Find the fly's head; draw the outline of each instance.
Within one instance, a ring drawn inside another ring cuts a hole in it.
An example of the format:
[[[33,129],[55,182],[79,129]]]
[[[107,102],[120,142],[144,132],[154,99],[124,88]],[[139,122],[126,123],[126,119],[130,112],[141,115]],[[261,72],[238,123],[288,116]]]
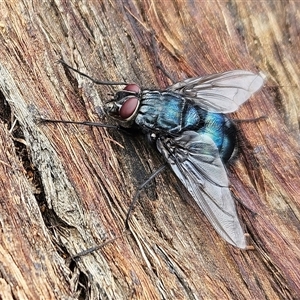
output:
[[[120,121],[123,125],[127,127],[132,124],[137,113],[140,105],[140,94],[141,90],[139,86],[135,84],[128,84],[124,89],[116,93],[113,100],[105,104],[104,109],[106,114],[114,119]]]

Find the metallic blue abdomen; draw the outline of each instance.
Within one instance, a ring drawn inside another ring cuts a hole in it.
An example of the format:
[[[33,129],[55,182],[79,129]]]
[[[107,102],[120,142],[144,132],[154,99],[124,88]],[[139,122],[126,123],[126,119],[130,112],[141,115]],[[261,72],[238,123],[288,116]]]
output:
[[[141,99],[141,104],[137,115],[134,122],[145,131],[166,134],[177,134],[187,130],[192,130],[202,134],[208,135],[215,143],[219,150],[222,161],[227,162],[230,158],[235,148],[236,142],[236,130],[233,124],[225,115],[217,113],[213,113],[203,110],[200,106],[176,93],[168,91],[161,92],[157,91],[149,91],[145,90],[142,94]]]

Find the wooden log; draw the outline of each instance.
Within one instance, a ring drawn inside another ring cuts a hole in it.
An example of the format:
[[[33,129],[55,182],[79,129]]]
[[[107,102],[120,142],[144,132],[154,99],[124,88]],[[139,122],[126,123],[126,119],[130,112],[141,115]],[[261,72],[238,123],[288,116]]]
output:
[[[297,31],[299,3],[274,1],[163,1],[68,2],[60,1],[38,3],[3,0],[1,5],[0,38],[0,132],[1,144],[0,161],[1,187],[0,299],[297,299],[300,292],[299,267],[299,193],[300,189],[299,174],[299,40]],[[87,79],[64,68],[57,61],[61,59],[93,77],[103,80],[134,82],[144,87],[163,89],[172,83],[157,67],[153,39],[157,43],[159,60],[175,80],[234,69],[243,69],[264,72],[268,79],[263,89],[231,116],[235,119],[246,119],[267,116],[263,121],[238,123],[241,140],[240,155],[228,170],[233,192],[243,205],[237,203],[240,219],[255,251],[241,251],[221,239],[203,215],[191,205],[192,199],[182,196],[184,188],[169,170],[158,176],[141,194],[130,223],[130,231],[125,231],[124,220],[136,187],[161,165],[162,159],[141,135],[130,136],[111,129],[58,124],[39,124],[39,117],[79,121],[84,120],[112,124],[104,115],[101,107],[119,87],[97,86]],[[72,256],[96,245],[104,245],[100,249],[77,259]]]

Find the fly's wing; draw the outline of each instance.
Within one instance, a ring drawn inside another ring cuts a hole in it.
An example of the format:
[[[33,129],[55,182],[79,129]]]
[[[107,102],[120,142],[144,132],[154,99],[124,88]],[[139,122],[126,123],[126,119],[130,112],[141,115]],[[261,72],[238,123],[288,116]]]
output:
[[[215,229],[226,241],[233,245],[243,249],[246,247],[245,237],[238,218],[233,198],[229,189],[229,183],[225,168],[220,158],[218,149],[212,139],[208,136],[192,131],[184,131],[181,136],[174,138],[166,138],[162,137],[157,139],[157,147],[170,165],[174,172],[187,189],[203,212]]]
[[[168,87],[167,90],[173,91],[183,95],[183,97],[190,99],[199,104],[202,108],[212,112],[223,113],[229,113],[237,110],[239,106],[249,99],[251,95],[260,89],[264,85],[265,76],[263,73],[255,74],[249,71],[241,70],[236,70],[228,72],[187,79]]]

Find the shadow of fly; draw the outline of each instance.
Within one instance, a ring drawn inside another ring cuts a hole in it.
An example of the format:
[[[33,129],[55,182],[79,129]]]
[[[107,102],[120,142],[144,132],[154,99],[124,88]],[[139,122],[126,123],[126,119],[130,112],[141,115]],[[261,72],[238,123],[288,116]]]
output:
[[[262,73],[256,74],[243,70],[235,70],[217,74],[207,75],[201,77],[189,78],[174,84],[163,90],[142,89],[136,84],[129,84],[125,82],[109,82],[96,80],[61,61],[60,62],[66,67],[88,78],[97,84],[106,85],[125,85],[124,89],[117,91],[112,100],[105,104],[104,110],[107,115],[119,122],[119,126],[96,123],[87,121],[81,122],[62,120],[41,119],[42,122],[68,123],[111,128],[139,128],[154,143],[166,162],[157,170],[138,188],[127,213],[126,220],[126,227],[129,228],[130,215],[141,191],[149,182],[169,165],[191,195],[209,221],[222,238],[231,244],[242,249],[247,247],[244,232],[239,221],[234,201],[230,191],[225,165],[235,154],[237,146],[237,130],[234,124],[225,114],[233,112],[263,86],[265,77]]]

